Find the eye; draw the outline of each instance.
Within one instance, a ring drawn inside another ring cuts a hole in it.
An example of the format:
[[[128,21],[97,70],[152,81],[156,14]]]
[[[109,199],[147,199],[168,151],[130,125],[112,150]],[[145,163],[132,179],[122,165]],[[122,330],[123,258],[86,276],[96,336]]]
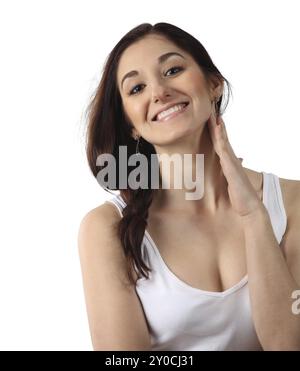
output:
[[[166,72],[166,76],[168,72],[172,70],[176,70],[176,69],[180,71],[184,68],[177,66],[171,68]]]
[[[140,87],[140,86],[144,84],[140,84],[135,86],[134,87],[129,93],[129,95],[135,95],[138,93],[134,92],[136,88]]]
[[[135,86],[134,86],[132,90],[130,90],[129,95],[135,95],[140,92],[139,91],[135,92],[136,88],[140,87],[141,86],[145,84],[139,84]],[[165,75],[167,75],[169,71],[176,70],[180,71],[184,69],[183,68],[178,66],[175,66],[173,67],[168,70],[167,71]],[[173,75],[177,73],[176,71],[176,73],[172,73],[171,75]],[[169,74],[168,76],[170,76]]]

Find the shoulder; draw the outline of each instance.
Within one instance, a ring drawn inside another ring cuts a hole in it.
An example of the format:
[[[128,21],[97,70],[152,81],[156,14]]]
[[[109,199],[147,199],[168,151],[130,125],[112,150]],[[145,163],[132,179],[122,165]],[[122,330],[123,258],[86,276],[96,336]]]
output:
[[[283,200],[286,210],[288,218],[289,219],[293,218],[298,214],[299,216],[300,200],[300,180],[297,180],[282,178],[279,177]]]
[[[278,176],[280,184],[284,206],[287,214],[288,219],[295,219],[295,215],[300,212],[300,180],[282,178]],[[247,175],[254,188],[257,192],[262,191],[263,185],[263,177],[262,172],[255,171],[255,170],[243,167],[243,168]]]
[[[120,244],[118,240],[117,229],[116,229],[120,216],[114,206],[106,202],[101,205],[87,212],[81,220],[78,232],[78,247],[81,256],[94,256],[101,254],[109,257],[117,256],[120,252]]]
[[[287,216],[287,226],[286,231],[280,244],[288,266],[290,271],[296,282],[300,284],[300,213],[300,181],[296,180],[283,178],[279,178],[282,194],[283,201]]]
[[[117,208],[111,202],[104,202],[104,203],[87,212],[83,217],[80,223],[78,233],[78,248],[80,257],[82,262],[89,266],[98,262],[101,264],[110,265],[114,265],[116,271],[119,271],[123,278],[124,283],[127,278],[126,274],[128,267],[124,250],[120,241],[117,228],[120,220],[122,218]],[[136,281],[137,276],[133,268],[131,271]]]
[[[99,228],[100,226],[104,227],[108,227],[113,225],[119,221],[121,217],[116,207],[107,201],[102,204],[92,209],[85,214],[82,218],[80,222],[79,231],[82,231],[87,229],[91,229]]]
[[[287,225],[286,230],[280,244],[283,254],[290,272],[296,282],[300,285],[300,207],[300,181],[298,180],[282,178],[278,175],[283,202],[287,217]],[[263,179],[262,173],[249,169],[244,168],[255,189],[258,190],[259,187],[263,187]]]
[[[282,243],[284,249],[287,254],[293,255],[296,249],[300,256],[300,181],[291,179],[279,178],[282,194],[283,201],[287,217],[287,227]]]
[[[91,223],[104,220],[113,221],[118,220],[120,219],[120,215],[118,212],[117,208],[109,202],[105,201],[105,202],[98,206],[92,209],[85,214],[80,222],[85,224],[87,223]]]

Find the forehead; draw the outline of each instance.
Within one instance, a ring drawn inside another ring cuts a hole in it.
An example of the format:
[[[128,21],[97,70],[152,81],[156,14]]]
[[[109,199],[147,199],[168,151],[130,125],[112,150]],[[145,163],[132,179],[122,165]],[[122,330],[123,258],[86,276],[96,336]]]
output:
[[[123,53],[120,59],[118,67],[117,76],[119,81],[125,73],[133,69],[139,70],[145,65],[149,64],[157,63],[157,58],[162,54],[169,52],[178,52],[184,56],[184,57],[188,58],[188,54],[183,50],[177,47],[174,43],[160,35],[149,35],[129,46]]]

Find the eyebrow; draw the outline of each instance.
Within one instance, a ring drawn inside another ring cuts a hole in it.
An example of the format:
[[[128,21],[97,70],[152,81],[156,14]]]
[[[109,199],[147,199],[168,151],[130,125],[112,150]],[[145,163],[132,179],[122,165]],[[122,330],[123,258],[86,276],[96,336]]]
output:
[[[182,57],[184,59],[186,58],[178,52],[169,52],[164,54],[159,57],[158,58],[158,63],[160,64],[164,63],[167,59],[174,55]],[[126,78],[129,78],[138,75],[138,71],[134,70],[131,71],[125,74],[121,82],[121,89],[123,86],[123,84]]]

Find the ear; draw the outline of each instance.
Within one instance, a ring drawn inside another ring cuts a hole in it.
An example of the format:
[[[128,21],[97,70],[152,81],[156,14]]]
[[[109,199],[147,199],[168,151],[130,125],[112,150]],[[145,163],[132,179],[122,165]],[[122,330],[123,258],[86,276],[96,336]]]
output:
[[[221,97],[223,94],[224,86],[224,82],[222,81],[220,81],[215,90],[216,96]]]
[[[223,95],[224,84],[223,80],[221,80],[216,76],[212,76],[210,82],[209,87],[210,85],[210,91],[211,99],[215,99],[217,97],[221,97],[222,93]]]

